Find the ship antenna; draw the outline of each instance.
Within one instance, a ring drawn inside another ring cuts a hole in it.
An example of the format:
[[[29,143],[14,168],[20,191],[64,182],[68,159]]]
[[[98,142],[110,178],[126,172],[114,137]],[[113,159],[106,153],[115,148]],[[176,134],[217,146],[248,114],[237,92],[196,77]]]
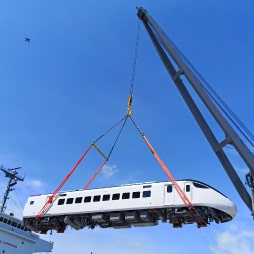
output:
[[[4,212],[6,208],[6,203],[9,198],[9,193],[14,190],[13,186],[17,184],[18,181],[24,181],[24,178],[19,176],[18,173],[18,169],[22,168],[20,167],[18,167],[10,169],[5,169],[2,165],[0,169],[5,173],[5,177],[7,177],[9,178],[9,182],[8,182],[6,190],[4,196],[3,201],[0,212]]]

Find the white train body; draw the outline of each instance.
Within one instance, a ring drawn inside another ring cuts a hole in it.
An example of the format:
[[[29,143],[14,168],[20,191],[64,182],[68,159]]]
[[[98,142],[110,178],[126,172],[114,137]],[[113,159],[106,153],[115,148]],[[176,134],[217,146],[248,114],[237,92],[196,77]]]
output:
[[[24,208],[23,216],[26,226],[32,230],[43,233],[53,229],[63,233],[67,224],[76,229],[87,227],[93,228],[98,225],[104,228],[109,227],[117,228],[135,226],[144,226],[157,225],[159,220],[173,224],[174,227],[180,227],[185,224],[197,223],[198,227],[207,226],[211,221],[220,222],[226,222],[231,220],[236,215],[237,209],[233,202],[212,187],[198,181],[189,180],[177,181],[177,182],[193,205],[194,209],[190,210],[187,208],[174,187],[171,182],[161,182],[145,183],[126,185],[115,187],[86,190],[68,191],[59,193],[56,199],[42,218],[37,222],[35,218],[45,203],[52,194],[44,195],[30,196]]]

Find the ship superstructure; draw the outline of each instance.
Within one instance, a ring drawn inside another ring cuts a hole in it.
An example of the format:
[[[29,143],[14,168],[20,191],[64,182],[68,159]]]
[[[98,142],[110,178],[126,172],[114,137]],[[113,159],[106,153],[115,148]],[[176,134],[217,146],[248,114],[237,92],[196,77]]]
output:
[[[18,168],[8,169],[1,167],[0,169],[5,173],[5,177],[9,178],[8,184],[6,189],[4,193],[4,197],[1,205],[0,214],[0,253],[11,254],[28,254],[44,252],[51,252],[53,247],[53,243],[42,239],[36,234],[31,232],[32,231],[25,227],[22,220],[18,218],[12,213],[8,214],[5,212],[7,207],[6,203],[8,202],[10,192],[14,190],[14,186],[19,182],[17,181],[22,181],[25,179],[18,175]]]

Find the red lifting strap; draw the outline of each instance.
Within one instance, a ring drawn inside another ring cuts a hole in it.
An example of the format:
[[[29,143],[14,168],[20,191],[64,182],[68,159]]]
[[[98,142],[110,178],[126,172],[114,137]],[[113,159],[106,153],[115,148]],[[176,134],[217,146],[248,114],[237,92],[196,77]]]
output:
[[[85,190],[89,187],[92,182],[100,172],[103,168],[105,165],[107,161],[106,159],[95,173],[84,187],[84,191]]]
[[[161,167],[169,178],[173,185],[177,191],[179,195],[185,204],[190,210],[194,208],[191,202],[186,195],[172,175],[169,170],[165,164],[160,158],[151,144],[146,137],[141,131],[131,116],[129,116],[129,117],[136,128],[142,137],[152,153],[158,162]]]
[[[173,185],[177,191],[179,195],[185,204],[189,209],[193,209],[193,205],[192,204],[184,192],[178,184],[163,161],[162,161],[157,153],[148,140],[143,133],[142,136],[145,142],[148,146],[150,150],[160,165],[161,167],[169,178]]]
[[[54,192],[49,198],[39,212],[36,216],[36,220],[39,220],[48,210],[53,203],[57,195],[63,186],[67,181],[79,165],[91,148],[92,146],[91,144],[88,148],[82,155],[71,170],[58,187]]]

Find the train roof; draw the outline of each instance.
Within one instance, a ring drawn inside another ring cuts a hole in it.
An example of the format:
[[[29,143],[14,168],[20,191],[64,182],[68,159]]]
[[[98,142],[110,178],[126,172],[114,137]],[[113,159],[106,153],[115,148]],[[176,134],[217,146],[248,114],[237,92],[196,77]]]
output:
[[[148,185],[164,183],[170,183],[170,181],[147,181],[149,182],[145,182],[135,183],[125,184],[114,186],[105,187],[101,187],[89,189],[86,190],[106,189],[113,188],[127,187],[129,186]],[[178,182],[192,182],[197,183],[208,188],[210,188],[218,192],[222,195],[226,197],[228,196],[226,196],[215,188],[209,185],[208,184],[198,180],[190,179],[183,179],[179,180],[175,180]],[[77,189],[75,190],[67,190],[61,191],[60,190],[59,195],[69,192],[85,191],[83,190],[85,189]],[[37,196],[46,195],[50,195],[53,193],[47,193],[49,194],[44,194],[30,195],[30,197]]]

